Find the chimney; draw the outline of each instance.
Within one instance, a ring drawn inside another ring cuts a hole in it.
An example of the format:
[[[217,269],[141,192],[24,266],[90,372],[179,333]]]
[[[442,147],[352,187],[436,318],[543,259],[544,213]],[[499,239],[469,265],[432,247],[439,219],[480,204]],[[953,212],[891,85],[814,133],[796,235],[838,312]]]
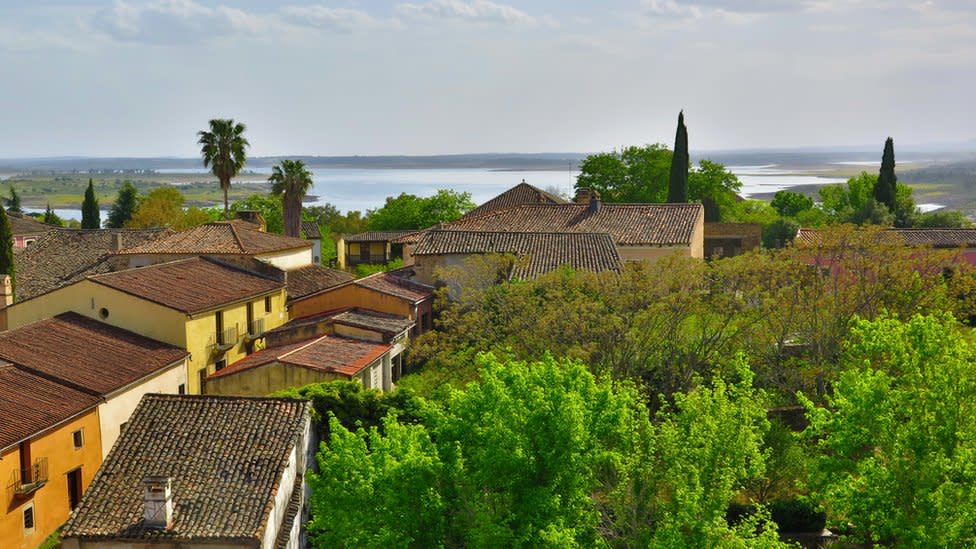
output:
[[[13,304],[13,293],[11,279],[10,275],[3,275],[0,279],[0,298],[2,298],[3,307],[7,307]]]
[[[241,220],[246,221],[259,226],[259,231],[266,232],[267,228],[266,220],[265,220],[258,210],[239,210],[236,215],[237,218]]]
[[[593,214],[597,213],[599,211],[601,202],[600,201],[600,195],[598,191],[592,190],[590,192],[588,208],[588,213]]]
[[[112,248],[113,252],[120,252],[123,248],[123,236],[122,232],[116,232],[113,236],[112,244]]]
[[[588,204],[590,201],[591,193],[592,191],[588,188],[578,188],[574,201],[578,204]]]
[[[172,518],[173,512],[171,482],[170,477],[160,476],[148,476],[143,479],[142,483],[144,490],[144,517],[143,524],[145,528],[168,529],[172,527]]]

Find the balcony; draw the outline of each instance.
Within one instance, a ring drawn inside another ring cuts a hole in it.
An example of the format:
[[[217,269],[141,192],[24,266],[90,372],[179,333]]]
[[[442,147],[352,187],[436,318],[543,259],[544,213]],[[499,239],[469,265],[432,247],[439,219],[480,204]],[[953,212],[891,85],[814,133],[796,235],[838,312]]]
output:
[[[15,497],[24,497],[36,491],[46,484],[48,480],[48,462],[47,458],[39,458],[34,460],[33,464],[28,467],[13,471],[8,486],[8,492],[12,492]]]
[[[264,336],[265,329],[264,318],[253,321],[249,323],[245,339],[248,343],[261,338]]]
[[[218,356],[223,355],[227,351],[237,345],[239,337],[237,327],[236,326],[214,333],[211,337],[210,346],[212,356]]]

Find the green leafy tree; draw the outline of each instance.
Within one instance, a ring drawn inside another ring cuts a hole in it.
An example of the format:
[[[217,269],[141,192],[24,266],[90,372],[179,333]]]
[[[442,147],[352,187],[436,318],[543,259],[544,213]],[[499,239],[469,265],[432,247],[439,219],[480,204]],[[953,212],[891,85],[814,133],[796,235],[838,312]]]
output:
[[[323,231],[323,234],[354,234],[362,232],[366,230],[366,222],[360,211],[352,210],[343,215],[333,204],[326,204],[304,207],[304,214],[308,216],[319,224],[320,227],[325,227],[329,230]]]
[[[100,216],[100,212],[97,198],[93,186],[93,181],[89,178],[89,183],[85,192],[81,210],[82,216],[81,224],[83,229],[97,229],[101,227]]]
[[[919,215],[914,226],[925,228],[967,228],[973,225],[960,211],[941,209]]]
[[[42,221],[49,224],[59,226],[64,226],[64,221],[55,213],[51,207],[49,202],[43,215]]]
[[[893,145],[893,139],[888,137],[885,143],[879,175],[877,182],[873,190],[873,195],[875,200],[887,207],[890,211],[894,212],[896,207],[896,194],[897,178],[895,174],[895,161]]]
[[[241,211],[258,211],[264,219],[266,224],[266,231],[272,233],[283,234],[284,228],[283,202],[280,196],[270,194],[254,193],[241,200],[235,201],[231,206],[230,212],[234,215]],[[212,220],[220,220],[224,213],[217,208],[212,208],[207,211],[211,214]]]
[[[0,208],[0,275],[9,275],[11,280],[11,284],[15,289],[15,271],[13,247],[14,239],[9,219],[3,208]]]
[[[776,192],[770,205],[782,216],[787,217],[795,217],[800,213],[811,209],[815,206],[812,198],[802,194],[790,191],[782,190]]]
[[[968,547],[976,543],[973,525],[976,521],[976,436],[976,356],[968,339],[961,335],[950,316],[916,316],[904,323],[892,318],[856,322],[843,361],[847,369],[839,377],[824,409],[807,402],[810,436],[817,440],[821,451],[811,481],[835,522],[853,525],[856,541],[903,547]]]
[[[246,164],[246,148],[250,146],[248,141],[243,135],[247,127],[242,123],[235,123],[233,119],[210,119],[209,124],[209,130],[202,130],[198,132],[198,143],[201,147],[201,153],[205,167],[209,167],[214,175],[218,180],[224,195],[224,210],[226,219],[230,219],[228,193],[231,183],[231,179],[239,173]]]
[[[20,196],[16,191],[13,185],[9,185],[9,198],[5,200],[7,207],[7,211],[14,213],[23,213]]]
[[[109,213],[106,223],[106,227],[111,228],[121,228],[125,226],[131,218],[137,206],[138,200],[138,192],[136,188],[130,181],[126,180],[120,189]]]
[[[679,114],[675,140],[674,150],[671,161],[668,192],[668,203],[683,203],[688,201],[688,169],[690,162],[688,146],[688,136],[683,117],[683,110]]]
[[[427,228],[442,222],[447,222],[455,220],[474,207],[470,193],[441,189],[431,197],[424,197],[403,193],[396,197],[388,197],[383,207],[367,212],[366,227],[371,230],[406,230]]]
[[[795,237],[800,227],[795,221],[788,219],[780,219],[763,226],[761,235],[763,247],[769,249],[783,248],[791,243]]]
[[[134,212],[126,227],[133,228],[169,227],[178,231],[212,221],[210,215],[197,207],[184,208],[185,197],[174,187],[161,187],[152,190],[140,199]]]
[[[282,160],[279,165],[272,167],[272,173],[268,180],[272,183],[272,194],[282,197],[284,224],[284,234],[295,237],[301,237],[302,205],[302,200],[313,184],[312,176],[301,160]]]
[[[870,218],[864,214],[869,212],[875,207],[870,203],[874,200],[873,193],[878,177],[863,171],[858,176],[850,177],[846,185],[828,185],[820,188],[818,192],[820,197],[820,207],[829,220],[835,223],[851,223],[858,215],[862,220]]]

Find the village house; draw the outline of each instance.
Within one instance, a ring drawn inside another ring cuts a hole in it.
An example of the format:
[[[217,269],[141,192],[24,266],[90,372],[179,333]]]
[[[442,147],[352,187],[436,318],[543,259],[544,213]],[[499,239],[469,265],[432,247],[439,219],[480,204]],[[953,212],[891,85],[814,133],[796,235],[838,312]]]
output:
[[[304,239],[264,232],[262,225],[243,219],[234,219],[203,224],[156,240],[120,250],[116,255],[126,259],[129,267],[138,267],[190,257],[204,255],[218,257],[252,257],[284,270],[313,265],[313,243]]]
[[[884,243],[945,250],[957,250],[961,258],[971,265],[976,265],[976,228],[889,228],[879,233]],[[824,244],[824,232],[818,229],[806,228],[800,228],[794,240],[797,246],[816,247]]]
[[[536,233],[607,233],[613,238],[620,258],[624,261],[651,261],[672,254],[704,259],[704,207],[700,204],[631,204],[603,203],[596,192],[580,189],[575,203],[555,204],[524,204],[504,209],[499,209],[475,216],[467,217],[439,226],[437,230],[458,231]],[[414,264],[414,250],[423,233],[416,233],[399,239],[404,246],[405,264]]]
[[[248,356],[207,378],[207,394],[260,396],[284,389],[336,380],[357,380],[367,387],[390,391],[401,375],[403,366],[402,355],[407,342],[407,335],[414,323],[406,318],[362,309],[349,309],[292,321],[266,334],[267,348]]]
[[[13,237],[13,246],[15,250],[26,248],[35,243],[38,239],[48,232],[58,227],[44,223],[32,217],[13,212],[6,212],[7,214]]]
[[[435,271],[451,268],[463,268],[467,260],[473,256],[496,254],[510,254],[513,259],[506,275],[507,279],[531,279],[563,267],[596,272],[621,270],[621,260],[612,237],[606,233],[561,233],[428,230],[421,235],[412,252],[415,280],[432,285],[437,278]]]
[[[81,434],[100,438],[103,455],[107,454],[143,394],[154,392],[175,394],[185,390],[187,351],[74,313],[65,313],[0,334],[0,362],[13,363],[16,367],[101,399],[98,407],[99,431]]]
[[[152,548],[213,549],[235,547],[298,549],[306,547],[305,523],[308,519],[305,471],[312,464],[317,446],[311,424],[309,402],[289,399],[170,395],[145,395],[123,433],[62,531],[62,549],[105,549]]]
[[[541,204],[570,204],[569,200],[537,188],[527,183],[523,179],[520,183],[484,203],[463,215],[461,219],[475,217],[496,211],[524,205]]]
[[[62,524],[77,505],[100,465],[102,457],[98,408],[101,401],[97,395],[67,386],[9,363],[0,364],[0,480],[2,487],[0,506],[0,540],[4,549],[35,549]]]
[[[301,221],[301,228],[302,238],[308,241],[312,246],[312,263],[315,265],[320,265],[322,256],[321,245],[322,235],[319,227],[317,223],[313,221]]]
[[[89,275],[113,271],[125,266],[117,264],[115,254],[124,248],[142,244],[173,233],[170,229],[97,229],[87,230],[55,228],[46,232],[27,248],[15,253],[15,267],[17,282],[15,300],[22,301],[72,283]]]
[[[305,318],[337,310],[358,307],[405,318],[415,324],[411,335],[415,336],[432,329],[432,306],[435,287],[408,279],[396,271],[378,273],[327,288],[290,301],[289,314],[291,319]]]
[[[747,252],[760,249],[762,238],[761,224],[737,223],[707,222],[704,225],[704,236],[703,243],[705,259],[714,259],[737,256]]]
[[[254,351],[264,332],[287,322],[285,286],[283,281],[240,268],[212,258],[191,258],[139,268],[90,276],[64,287],[12,305],[2,310],[9,328],[13,329],[69,311],[175,346],[190,353],[187,363],[186,393],[199,394],[206,376]]]
[[[337,264],[340,269],[349,269],[361,264],[376,264],[385,265],[390,262],[399,259],[403,259],[403,246],[394,242],[399,238],[417,232],[413,230],[404,231],[370,231],[342,237],[337,241]]]

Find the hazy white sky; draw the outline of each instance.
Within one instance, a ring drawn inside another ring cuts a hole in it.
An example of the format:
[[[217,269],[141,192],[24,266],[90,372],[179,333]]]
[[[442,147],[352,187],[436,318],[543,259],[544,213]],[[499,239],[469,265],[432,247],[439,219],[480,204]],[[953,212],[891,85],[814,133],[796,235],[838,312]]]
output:
[[[881,144],[889,134],[899,143],[970,142],[976,137],[976,0],[544,0],[517,2],[498,0],[338,0],[271,2],[248,0],[104,0],[0,2],[0,158],[66,155],[121,156],[196,156],[195,134],[212,117],[232,117],[247,124],[252,155],[303,154],[423,154],[479,152],[598,151],[622,145],[672,141],[677,111],[684,108],[692,149]]]

